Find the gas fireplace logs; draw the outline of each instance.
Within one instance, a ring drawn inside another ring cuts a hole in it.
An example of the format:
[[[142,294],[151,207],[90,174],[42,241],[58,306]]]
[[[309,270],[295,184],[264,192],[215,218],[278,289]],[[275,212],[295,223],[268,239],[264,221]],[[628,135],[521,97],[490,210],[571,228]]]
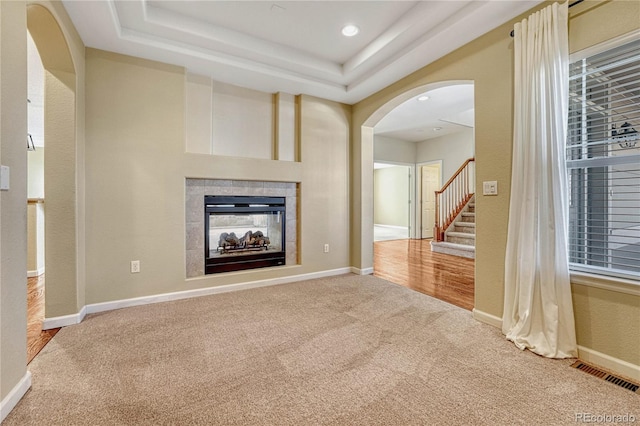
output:
[[[243,237],[238,238],[234,232],[228,233],[221,233],[218,244],[218,250],[224,252],[238,250],[244,250],[267,249],[270,242],[269,238],[263,235],[264,234],[260,231],[253,232],[248,230]]]

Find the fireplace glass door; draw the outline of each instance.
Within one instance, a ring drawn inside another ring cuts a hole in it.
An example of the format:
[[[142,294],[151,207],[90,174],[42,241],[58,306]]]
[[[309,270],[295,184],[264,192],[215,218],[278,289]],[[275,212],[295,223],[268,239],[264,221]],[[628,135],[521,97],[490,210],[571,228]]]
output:
[[[206,274],[281,265],[285,264],[285,197],[205,196],[205,270]]]

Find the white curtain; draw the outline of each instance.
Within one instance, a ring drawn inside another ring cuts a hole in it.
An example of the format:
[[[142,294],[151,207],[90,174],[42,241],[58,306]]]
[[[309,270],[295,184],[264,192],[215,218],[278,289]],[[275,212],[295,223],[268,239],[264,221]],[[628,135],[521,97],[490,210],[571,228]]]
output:
[[[568,5],[555,3],[515,25],[514,32],[515,79],[514,114],[514,137],[511,192],[505,268],[505,293],[503,323],[503,332],[519,349],[528,349],[540,355],[555,358],[577,357],[574,319],[567,256],[568,187],[565,165],[565,147],[568,113]]]

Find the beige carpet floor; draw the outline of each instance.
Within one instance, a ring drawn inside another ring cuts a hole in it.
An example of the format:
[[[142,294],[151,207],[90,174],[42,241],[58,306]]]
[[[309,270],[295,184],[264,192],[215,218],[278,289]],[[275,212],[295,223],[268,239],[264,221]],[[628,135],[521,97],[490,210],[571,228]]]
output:
[[[576,424],[576,415],[632,415],[640,423],[640,395],[571,368],[569,360],[550,360],[517,349],[503,338],[498,330],[475,321],[469,312],[430,297],[371,276],[349,275],[124,309],[89,316],[80,324],[62,329],[29,366],[33,376],[32,388],[2,425],[197,425],[450,425]]]

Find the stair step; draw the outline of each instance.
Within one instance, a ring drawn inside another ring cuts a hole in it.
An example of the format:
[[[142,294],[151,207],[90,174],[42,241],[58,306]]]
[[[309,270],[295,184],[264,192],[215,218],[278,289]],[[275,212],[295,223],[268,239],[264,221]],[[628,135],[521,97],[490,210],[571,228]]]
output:
[[[462,222],[469,223],[475,223],[475,213],[473,212],[462,212],[460,217],[462,221]]]
[[[471,234],[475,234],[475,230],[476,226],[475,222],[455,222],[454,225],[454,232],[457,232]]]
[[[453,255],[469,258],[475,258],[475,248],[474,246],[459,244],[448,242],[431,242],[431,248],[433,252],[435,252]]]
[[[448,236],[457,237],[461,237],[475,239],[475,234],[469,234],[461,232],[457,232],[453,231],[454,232],[447,232],[446,235]]]
[[[475,234],[461,232],[457,232],[447,232],[445,235],[445,241],[458,244],[474,246],[475,244]]]
[[[475,228],[476,224],[475,222],[464,222],[458,221],[453,223],[457,226],[466,227],[470,227]]]

